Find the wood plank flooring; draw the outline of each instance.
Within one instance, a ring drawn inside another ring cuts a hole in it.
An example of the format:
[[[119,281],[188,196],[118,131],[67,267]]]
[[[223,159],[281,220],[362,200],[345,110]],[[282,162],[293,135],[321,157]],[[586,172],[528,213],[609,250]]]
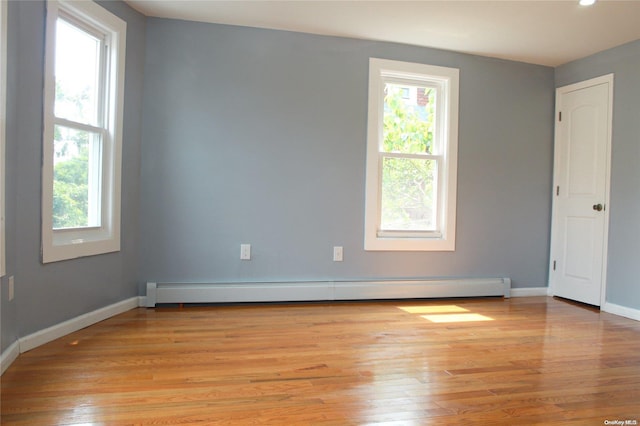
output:
[[[459,299],[422,301],[245,305],[144,309],[135,309],[22,354],[1,378],[1,425],[275,424],[280,425],[344,425],[383,424],[402,425],[533,424],[603,425],[613,421],[640,423],[640,323],[560,300],[543,297],[508,299]]]

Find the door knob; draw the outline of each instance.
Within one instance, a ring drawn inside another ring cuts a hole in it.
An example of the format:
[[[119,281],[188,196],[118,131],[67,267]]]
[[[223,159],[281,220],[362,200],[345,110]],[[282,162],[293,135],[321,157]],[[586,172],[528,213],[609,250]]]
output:
[[[600,211],[604,210],[603,209],[603,205],[601,204],[597,204],[593,205],[593,210]]]

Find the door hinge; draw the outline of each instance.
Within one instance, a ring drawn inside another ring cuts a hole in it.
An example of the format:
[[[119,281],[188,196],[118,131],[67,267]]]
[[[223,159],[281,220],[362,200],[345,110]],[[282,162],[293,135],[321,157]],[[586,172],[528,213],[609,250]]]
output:
[[[559,119],[558,117],[559,121],[562,121],[562,113],[560,110],[559,115]]]
[[[556,189],[556,196],[559,196],[559,186],[557,186]]]
[[[556,268],[556,262],[554,259],[553,264],[553,269],[555,272]]]

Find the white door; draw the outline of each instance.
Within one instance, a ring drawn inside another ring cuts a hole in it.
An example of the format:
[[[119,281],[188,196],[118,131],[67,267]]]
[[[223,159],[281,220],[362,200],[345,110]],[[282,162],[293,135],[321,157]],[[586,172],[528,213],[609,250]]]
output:
[[[550,288],[553,295],[599,306],[603,300],[606,270],[606,251],[608,227],[608,202],[611,124],[611,108],[613,85],[613,74],[595,79],[557,89],[556,96],[556,115],[554,189],[554,206],[552,224],[551,249]]]

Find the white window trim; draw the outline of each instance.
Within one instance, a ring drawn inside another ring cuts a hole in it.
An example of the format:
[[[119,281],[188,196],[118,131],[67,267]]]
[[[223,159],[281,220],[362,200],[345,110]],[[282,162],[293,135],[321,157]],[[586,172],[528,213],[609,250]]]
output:
[[[459,92],[459,69],[373,58],[369,60],[369,101],[366,169],[365,220],[365,250],[378,251],[455,251],[457,176],[458,114]],[[381,148],[383,143],[382,128],[384,100],[384,83],[395,79],[435,82],[441,86],[445,96],[443,108],[446,113],[443,117],[442,129],[443,133],[442,171],[439,171],[438,198],[440,232],[399,232],[379,231],[380,213]]]
[[[5,164],[6,124],[6,88],[7,56],[7,1],[1,1],[0,4],[0,277],[6,275],[6,251],[5,228],[5,196],[6,174]]]
[[[94,2],[60,1],[48,0],[47,7],[44,102],[43,166],[42,217],[42,261],[45,263],[111,252],[120,251],[121,169],[122,147],[122,134],[126,41],[126,23]],[[95,27],[108,35],[111,44],[107,85],[110,89],[106,95],[108,107],[106,128],[108,133],[103,141],[103,149],[102,224],[98,227],[53,230],[53,143],[55,122],[54,117],[55,85],[54,73],[55,61],[55,37],[56,20],[61,12],[70,15]]]

